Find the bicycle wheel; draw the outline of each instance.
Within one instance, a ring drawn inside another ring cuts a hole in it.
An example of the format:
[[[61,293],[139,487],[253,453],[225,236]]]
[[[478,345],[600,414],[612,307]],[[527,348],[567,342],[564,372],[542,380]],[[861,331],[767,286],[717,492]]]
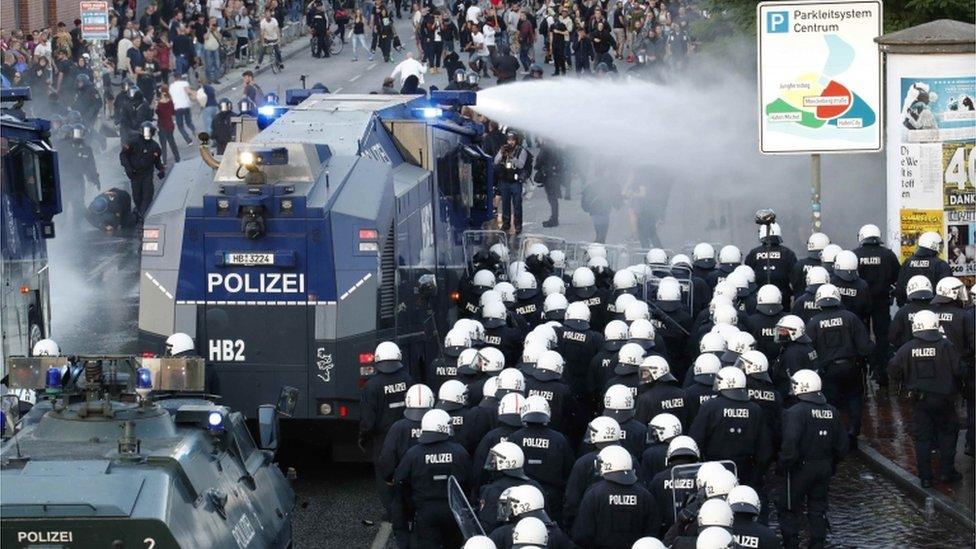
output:
[[[319,54],[317,41],[315,36],[312,36],[310,41],[310,45],[311,55],[316,58]]]
[[[330,55],[338,55],[343,49],[344,45],[340,39],[333,39],[330,45]]]

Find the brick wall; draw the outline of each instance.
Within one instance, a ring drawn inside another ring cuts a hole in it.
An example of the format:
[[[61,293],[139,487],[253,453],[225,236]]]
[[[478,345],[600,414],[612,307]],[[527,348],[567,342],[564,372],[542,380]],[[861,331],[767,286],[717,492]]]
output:
[[[0,25],[5,29],[13,28],[18,18],[20,28],[25,31],[39,29],[61,21],[65,23],[69,29],[73,27],[73,21],[80,16],[79,0],[0,0]]]

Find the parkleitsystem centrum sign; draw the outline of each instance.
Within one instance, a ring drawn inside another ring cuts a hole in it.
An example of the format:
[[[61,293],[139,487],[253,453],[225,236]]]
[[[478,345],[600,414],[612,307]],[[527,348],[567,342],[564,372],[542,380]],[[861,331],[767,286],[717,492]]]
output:
[[[882,0],[825,2],[781,1],[760,3],[757,9],[760,151],[767,154],[809,154],[851,152],[876,152],[882,149],[882,99],[881,56],[874,38],[882,33]]]

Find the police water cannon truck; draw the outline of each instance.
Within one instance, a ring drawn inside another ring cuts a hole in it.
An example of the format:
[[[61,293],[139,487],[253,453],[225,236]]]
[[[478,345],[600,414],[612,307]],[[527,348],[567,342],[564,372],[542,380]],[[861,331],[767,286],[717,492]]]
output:
[[[442,331],[455,313],[446,291],[434,289],[455,287],[464,268],[463,231],[480,227],[492,218],[492,161],[479,145],[484,128],[457,114],[457,108],[475,102],[474,92],[433,92],[428,96],[339,95],[311,93],[297,105],[275,109],[276,118],[245,141],[229,143],[221,159],[179,163],[173,170],[144,221],[139,321],[141,351],[158,352],[168,334],[178,331],[195,335],[199,352],[216,371],[225,403],[249,414],[283,385],[298,387],[301,396],[291,425],[325,427],[342,436],[332,437],[333,455],[359,457],[354,445],[361,385],[372,371],[372,352],[379,341],[394,340],[403,348],[404,362],[417,377],[436,349],[434,326]]]
[[[255,445],[242,414],[215,403],[210,396],[200,393],[204,386],[204,360],[197,358],[135,358],[128,356],[10,357],[8,366],[11,389],[39,392],[38,402],[21,417],[22,404],[13,394],[3,396],[3,440],[0,446],[0,545],[7,547],[115,547],[153,549],[185,547],[239,548],[292,546],[292,514],[295,498],[293,489],[273,460],[278,441],[278,415],[288,414],[297,396],[292,388],[283,389],[277,405],[263,405],[258,413],[260,442]]]

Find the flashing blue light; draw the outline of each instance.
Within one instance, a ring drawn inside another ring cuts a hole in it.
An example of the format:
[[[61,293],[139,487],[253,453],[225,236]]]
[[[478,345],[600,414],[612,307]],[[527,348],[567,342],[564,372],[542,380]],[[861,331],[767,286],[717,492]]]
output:
[[[136,383],[136,389],[152,389],[152,376],[151,371],[147,368],[140,368],[137,370]]]
[[[435,118],[442,117],[443,113],[442,109],[435,107],[426,107],[422,109],[422,114],[424,118]]]
[[[5,436],[6,434],[7,421],[6,418],[6,413],[0,410],[0,436]]]
[[[216,432],[221,432],[225,430],[224,421],[224,414],[219,411],[212,411],[208,416],[207,420],[208,426],[208,430]]]
[[[46,377],[46,388],[49,390],[56,390],[60,389],[61,385],[61,379],[62,375],[60,370],[56,367],[52,367],[47,370]]]
[[[260,115],[265,116],[275,116],[276,112],[275,105],[266,105],[259,107],[258,111]]]

